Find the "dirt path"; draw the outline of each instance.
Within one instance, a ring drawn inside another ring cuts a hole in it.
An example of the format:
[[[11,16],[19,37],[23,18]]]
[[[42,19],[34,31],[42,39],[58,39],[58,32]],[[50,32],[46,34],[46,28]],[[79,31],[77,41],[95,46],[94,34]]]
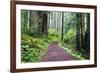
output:
[[[59,43],[51,43],[48,48],[47,54],[43,57],[42,61],[61,61],[72,60],[76,60],[76,58],[66,53],[64,49],[59,47],[58,44]]]

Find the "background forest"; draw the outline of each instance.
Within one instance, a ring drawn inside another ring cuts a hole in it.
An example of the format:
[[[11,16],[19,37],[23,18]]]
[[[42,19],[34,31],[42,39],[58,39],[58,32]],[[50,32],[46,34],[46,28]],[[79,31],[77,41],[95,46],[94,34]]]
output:
[[[44,11],[26,10],[21,10],[21,61],[25,63],[30,62],[40,62],[42,58],[46,53],[50,44],[51,43],[55,42],[59,44],[58,45],[64,49],[65,51],[81,60],[90,59],[90,14],[88,13],[79,13],[71,12],[49,11]]]

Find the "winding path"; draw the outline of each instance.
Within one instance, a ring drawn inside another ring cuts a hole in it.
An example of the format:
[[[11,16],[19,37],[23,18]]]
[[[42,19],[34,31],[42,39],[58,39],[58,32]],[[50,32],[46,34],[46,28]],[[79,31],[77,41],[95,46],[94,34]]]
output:
[[[46,55],[42,58],[42,61],[46,62],[47,61],[65,61],[68,60],[66,61],[71,60],[76,60],[78,59],[74,57],[65,52],[66,51],[62,48],[58,46],[58,43],[54,42],[52,43],[48,46],[48,50]]]

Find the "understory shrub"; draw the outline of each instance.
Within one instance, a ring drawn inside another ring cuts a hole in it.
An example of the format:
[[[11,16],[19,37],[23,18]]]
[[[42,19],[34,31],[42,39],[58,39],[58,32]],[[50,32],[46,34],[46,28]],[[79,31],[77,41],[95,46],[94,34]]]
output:
[[[54,41],[59,42],[60,40],[60,33],[55,29],[50,29],[49,27],[48,32],[48,40],[50,41]]]
[[[76,42],[76,32],[74,28],[71,28],[68,32],[64,34],[63,44],[69,48],[75,48]]]
[[[21,58],[22,62],[35,62],[40,60],[41,58],[41,56],[43,56],[47,49],[48,45],[48,42],[47,44],[45,38],[41,39],[39,38],[35,38],[30,36],[26,34],[22,34],[21,39],[21,51],[22,57]]]

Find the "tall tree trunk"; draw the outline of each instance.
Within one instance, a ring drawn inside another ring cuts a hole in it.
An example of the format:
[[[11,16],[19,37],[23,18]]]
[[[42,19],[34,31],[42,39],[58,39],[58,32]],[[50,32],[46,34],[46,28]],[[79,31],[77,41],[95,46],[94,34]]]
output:
[[[38,34],[42,34],[43,29],[42,31],[43,28],[42,27],[43,22],[42,24],[43,18],[43,12],[42,11],[38,11],[37,13],[38,17]]]
[[[61,38],[63,41],[63,36],[64,24],[64,12],[62,12],[62,29]]]
[[[77,18],[76,29],[77,33],[76,31],[76,48],[79,52],[80,50],[80,46],[81,48],[80,44],[81,46],[80,42],[81,44],[80,39],[81,39],[80,36],[80,22],[81,22],[80,18],[80,14],[78,12],[77,14]]]
[[[86,48],[89,53],[90,51],[90,14],[87,14],[87,48]]]
[[[30,15],[29,22],[29,27],[31,27],[32,23],[32,11],[30,9],[29,13],[30,13],[29,17]]]
[[[83,50],[83,45],[84,47],[83,42],[84,38],[83,40],[83,35],[84,31],[83,33],[84,25],[84,17],[82,13],[81,15],[81,19],[80,17],[81,21],[81,25],[80,23],[81,27],[80,30],[81,28],[81,47]]]
[[[46,34],[47,36],[48,32],[47,21],[48,16],[47,18],[47,13],[45,13],[47,12],[43,13],[42,20],[42,33]]]
[[[27,28],[29,28],[30,22],[30,11],[28,11],[28,18],[27,22],[28,20],[27,24]]]

